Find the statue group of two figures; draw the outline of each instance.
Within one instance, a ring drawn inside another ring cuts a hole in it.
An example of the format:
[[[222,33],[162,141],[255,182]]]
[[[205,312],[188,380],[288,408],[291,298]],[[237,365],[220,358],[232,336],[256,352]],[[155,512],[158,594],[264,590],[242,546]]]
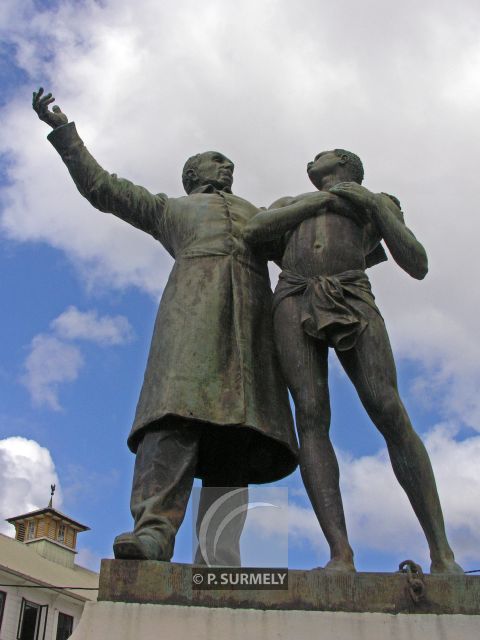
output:
[[[320,152],[307,166],[307,173],[316,190],[293,197],[283,197],[265,211],[232,193],[234,163],[221,153],[208,151],[187,159],[181,177],[187,196],[173,198],[143,188],[102,169],[84,145],[74,126],[53,102],[54,98],[40,88],[33,96],[33,106],[40,119],[52,127],[48,139],[60,155],[81,194],[99,211],[111,213],[157,239],[175,261],[160,303],[141,392],[128,444],[136,456],[131,501],[134,530],[117,536],[114,543],[115,558],[169,561],[173,555],[175,536],[183,520],[195,476],[202,479],[198,522],[216,500],[251,483],[270,483],[289,475],[299,463],[305,488],[331,551],[327,571],[355,572],[354,555],[347,534],[336,456],[329,436],[330,414],[328,379],[328,350],[333,347],[371,420],[384,437],[395,476],[406,493],[428,541],[432,573],[462,573],[446,537],[443,516],[430,460],[399,396],[395,365],[384,321],[377,306],[365,270],[387,259],[382,240],[396,263],[412,277],[422,280],[428,269],[425,250],[405,224],[399,201],[391,195],[373,193],[362,186],[363,166],[359,156],[342,149]],[[218,547],[212,564],[238,565],[241,521],[234,529],[228,545]],[[270,259],[282,266],[278,284],[272,295],[267,265]],[[286,387],[294,398],[298,446]],[[199,549],[194,562],[206,562]]]

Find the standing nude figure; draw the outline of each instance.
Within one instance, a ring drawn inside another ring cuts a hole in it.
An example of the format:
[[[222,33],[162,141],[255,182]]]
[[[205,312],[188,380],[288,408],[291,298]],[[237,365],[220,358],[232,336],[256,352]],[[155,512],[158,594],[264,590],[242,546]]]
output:
[[[309,178],[319,191],[277,201],[269,210],[258,214],[245,228],[245,238],[253,244],[284,236],[285,246],[280,277],[274,296],[274,326],[276,343],[283,371],[295,403],[297,428],[300,440],[300,467],[306,489],[331,551],[331,558],[326,568],[337,571],[355,571],[353,553],[348,540],[340,489],[338,463],[329,437],[330,413],[328,382],[328,347],[333,347],[372,421],[385,438],[394,473],[406,493],[426,536],[430,549],[432,573],[462,573],[446,538],[443,517],[432,469],[426,449],[414,430],[398,392],[395,364],[384,322],[375,302],[365,269],[387,259],[380,242],[383,238],[396,263],[415,279],[424,279],[428,269],[425,250],[405,225],[398,201],[385,194],[373,194],[362,186],[363,166],[357,155],[338,149],[319,153],[307,167]]]

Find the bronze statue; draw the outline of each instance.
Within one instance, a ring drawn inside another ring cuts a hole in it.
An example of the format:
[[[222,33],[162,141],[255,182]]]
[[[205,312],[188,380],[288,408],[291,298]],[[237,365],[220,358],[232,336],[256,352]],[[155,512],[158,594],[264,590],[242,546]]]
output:
[[[331,558],[326,568],[337,571],[355,571],[353,553],[348,540],[340,489],[338,463],[329,437],[330,415],[328,380],[328,348],[333,347],[372,421],[385,438],[394,473],[407,495],[425,533],[430,549],[432,573],[462,573],[446,538],[443,517],[433,473],[427,451],[413,428],[398,393],[395,364],[384,322],[375,302],[365,269],[387,259],[380,242],[383,238],[396,263],[414,278],[423,279],[428,271],[426,252],[405,224],[398,200],[386,194],[373,194],[362,186],[363,166],[357,155],[338,149],[320,153],[307,166],[308,177],[319,191],[279,200],[267,211],[258,214],[245,228],[245,237],[252,245],[277,238],[284,238],[284,247],[279,282],[274,295],[274,327],[276,343],[284,375],[295,402],[297,428],[300,441],[300,468],[307,492],[331,550]]]
[[[243,241],[243,229],[259,209],[231,192],[234,164],[222,154],[208,151],[187,160],[182,177],[187,196],[175,198],[153,193],[102,169],[86,149],[75,128],[57,106],[48,109],[54,98],[41,89],[33,94],[33,107],[40,118],[54,129],[47,137],[62,157],[80,193],[98,210],[112,213],[159,240],[175,261],[160,304],[143,384],[128,445],[136,455],[131,504],[135,525],[134,532],[118,535],[113,546],[116,558],[169,560],[172,556],[175,535],[182,521],[195,475],[203,479],[203,486],[229,488],[279,480],[296,467],[296,443],[287,392],[276,358],[271,317],[272,297],[266,260],[270,257],[268,242],[256,248]],[[234,547],[215,559],[218,564],[239,564],[238,538]],[[198,515],[204,514],[216,492],[205,494]]]

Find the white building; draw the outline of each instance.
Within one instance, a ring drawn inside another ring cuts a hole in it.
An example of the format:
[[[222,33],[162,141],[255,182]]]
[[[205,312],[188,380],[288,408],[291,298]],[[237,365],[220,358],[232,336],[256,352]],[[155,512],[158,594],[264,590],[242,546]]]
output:
[[[85,603],[97,599],[99,574],[74,564],[77,533],[89,529],[51,507],[51,502],[49,507],[8,519],[16,527],[16,539],[0,534],[0,640],[66,640],[79,622]]]

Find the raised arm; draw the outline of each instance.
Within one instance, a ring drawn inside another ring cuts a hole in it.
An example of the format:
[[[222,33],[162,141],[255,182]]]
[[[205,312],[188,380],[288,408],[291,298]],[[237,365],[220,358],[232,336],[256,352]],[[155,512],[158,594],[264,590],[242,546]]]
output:
[[[384,193],[374,194],[357,183],[356,182],[341,183],[330,189],[332,193],[347,199],[357,206],[366,209],[370,214],[396,263],[412,277],[416,279],[423,279],[428,271],[428,259],[424,248],[404,222],[400,208],[389,195]]]
[[[38,92],[34,92],[32,105],[40,119],[50,125],[53,130],[47,137],[60,155],[81,194],[95,207],[101,211],[111,213],[162,241],[162,215],[168,198],[163,195],[154,195],[144,188],[108,172],[101,167],[89,152],[78,135],[74,123],[69,123],[66,115],[56,105],[51,112],[48,107],[55,100],[50,93],[45,95],[41,87]]]
[[[284,233],[295,227],[304,220],[317,215],[326,204],[333,199],[331,194],[319,191],[303,195],[299,198],[283,198],[274,202],[268,210],[260,212],[249,221],[245,228],[243,233],[246,241],[252,244],[262,243],[283,236]]]

